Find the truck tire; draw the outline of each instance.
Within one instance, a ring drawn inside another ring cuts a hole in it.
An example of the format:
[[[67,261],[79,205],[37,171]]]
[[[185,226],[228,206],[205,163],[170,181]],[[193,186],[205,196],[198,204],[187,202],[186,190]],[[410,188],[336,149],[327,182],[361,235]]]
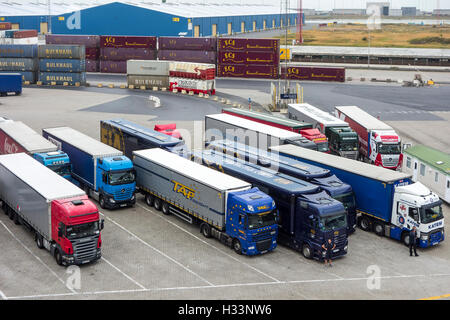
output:
[[[365,216],[360,216],[358,219],[358,224],[361,229],[368,232],[372,230],[372,224],[371,219]]]
[[[240,241],[238,239],[234,239],[232,243],[233,250],[237,253],[237,254],[242,255],[242,247]]]
[[[312,259],[313,257],[313,253],[311,247],[307,244],[303,244],[302,248],[302,252],[303,256],[307,259]]]
[[[169,203],[165,202],[163,202],[162,205],[161,209],[163,214],[166,215],[170,215],[170,210],[169,210],[170,208]]]
[[[15,225],[19,225],[21,224],[20,222],[20,218],[18,214],[14,212],[13,220]]]
[[[383,222],[379,222],[377,221],[373,223],[373,229],[376,235],[380,236],[384,236],[385,234],[385,226]]]
[[[149,194],[146,194],[145,197],[145,201],[148,206],[151,207],[154,205],[154,200],[155,200],[153,195]]]
[[[105,201],[104,196],[100,195],[99,198],[99,203],[101,208],[104,209],[106,208],[106,204]]]
[[[154,206],[156,210],[160,211],[161,210],[162,202],[161,204],[161,199],[157,198],[155,198],[154,202]]]
[[[410,237],[408,232],[403,232],[402,237],[401,235],[401,239],[404,245],[408,247],[409,247],[410,241]]]
[[[39,249],[43,249],[44,248],[43,239],[41,235],[36,232],[35,237],[36,244]]]
[[[10,220],[13,220],[15,212],[9,207],[8,208],[8,215]]]
[[[56,263],[61,266],[63,265],[62,257],[61,253],[59,249],[55,249],[55,253],[54,254]]]
[[[200,231],[206,239],[207,238],[211,238],[211,227],[206,223],[202,223],[201,228],[200,226]]]

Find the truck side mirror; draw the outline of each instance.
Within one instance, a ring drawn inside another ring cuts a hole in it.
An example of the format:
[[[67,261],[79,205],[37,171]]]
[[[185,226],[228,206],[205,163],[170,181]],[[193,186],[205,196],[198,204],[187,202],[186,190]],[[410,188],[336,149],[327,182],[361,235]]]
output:
[[[104,228],[104,219],[101,219],[100,222],[100,230],[103,230]]]
[[[103,172],[102,175],[102,180],[106,185],[107,181],[107,176],[105,172]]]
[[[58,237],[61,237],[59,238],[63,237],[63,228],[61,224],[59,224],[58,229]]]

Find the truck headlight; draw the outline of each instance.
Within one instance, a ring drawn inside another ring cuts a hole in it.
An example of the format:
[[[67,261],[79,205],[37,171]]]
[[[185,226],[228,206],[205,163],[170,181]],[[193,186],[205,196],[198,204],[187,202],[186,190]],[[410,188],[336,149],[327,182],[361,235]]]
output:
[[[344,251],[347,251],[348,250],[348,246],[345,246],[344,249]]]
[[[252,246],[247,248],[250,250],[254,250],[255,248],[255,246]]]
[[[426,241],[428,240],[428,235],[421,235],[420,239],[421,237],[421,240]]]
[[[112,198],[111,198],[108,200],[112,203],[116,203],[116,201]]]

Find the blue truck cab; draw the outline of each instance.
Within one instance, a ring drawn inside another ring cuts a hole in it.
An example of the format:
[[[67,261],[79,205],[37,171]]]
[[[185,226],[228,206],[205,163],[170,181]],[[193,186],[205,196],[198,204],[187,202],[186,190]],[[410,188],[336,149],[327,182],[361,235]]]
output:
[[[324,255],[321,247],[330,236],[336,245],[331,257],[336,258],[346,255],[348,248],[347,219],[345,209],[342,203],[330,197],[325,191],[321,191],[319,187],[308,182],[296,178],[225,154],[214,150],[210,149],[202,151],[192,151],[192,161],[200,161],[207,166],[248,182],[273,198],[276,204],[278,212],[278,242],[301,252],[308,259],[323,259]]]
[[[71,181],[71,165],[70,160],[68,156],[65,152],[61,151],[50,151],[52,152],[38,153],[33,154],[33,157],[42,164],[66,179]]]
[[[343,203],[347,213],[347,223],[348,233],[354,232],[356,228],[356,209],[354,192],[349,184],[345,183],[335,175],[330,172],[330,170],[278,154],[263,150],[230,140],[218,140],[207,143],[207,148],[222,152],[249,162],[254,163],[308,182],[318,186],[333,198]]]
[[[136,175],[132,161],[121,152],[69,127],[58,127],[54,128],[43,129],[43,136],[68,155],[72,164],[72,178],[79,187],[85,190],[88,195],[97,200],[102,208],[110,208],[110,209],[134,205],[136,201],[135,193],[136,185]]]
[[[0,96],[6,96],[7,94],[11,92],[15,93],[15,95],[20,95],[22,92],[22,75],[19,73],[0,73]]]

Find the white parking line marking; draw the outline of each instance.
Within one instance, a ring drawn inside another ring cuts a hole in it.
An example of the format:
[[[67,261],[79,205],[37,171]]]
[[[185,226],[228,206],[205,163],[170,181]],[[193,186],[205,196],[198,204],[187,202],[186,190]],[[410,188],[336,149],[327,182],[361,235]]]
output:
[[[143,244],[148,247],[160,254],[184,269],[198,278],[205,282],[210,286],[214,286],[214,284],[213,284],[196,273],[185,266],[184,265],[173,258],[164,253],[143,240],[133,233],[112,219],[102,213],[101,213],[105,218],[129,234]]]
[[[263,275],[277,282],[281,282],[281,281],[273,277],[254,267],[240,260],[233,256],[210,244],[204,240],[198,237],[191,233],[187,230],[170,221],[166,218],[158,215],[152,212],[151,210],[140,204],[136,204],[140,207],[158,217],[164,220],[179,229],[205,244],[210,247],[222,253],[228,257],[242,264]]]
[[[103,260],[113,268],[124,276],[135,284],[142,289],[146,289],[145,287],[133,279],[118,268],[115,266],[113,264],[103,257],[101,259]]]
[[[0,224],[2,224],[5,229],[9,232],[16,241],[18,241],[21,246],[34,257],[60,281],[64,286],[66,288],[72,292],[75,293],[75,291],[67,286],[64,280],[59,277],[53,270],[29,249],[22,241],[18,239],[4,223],[0,219]]]

